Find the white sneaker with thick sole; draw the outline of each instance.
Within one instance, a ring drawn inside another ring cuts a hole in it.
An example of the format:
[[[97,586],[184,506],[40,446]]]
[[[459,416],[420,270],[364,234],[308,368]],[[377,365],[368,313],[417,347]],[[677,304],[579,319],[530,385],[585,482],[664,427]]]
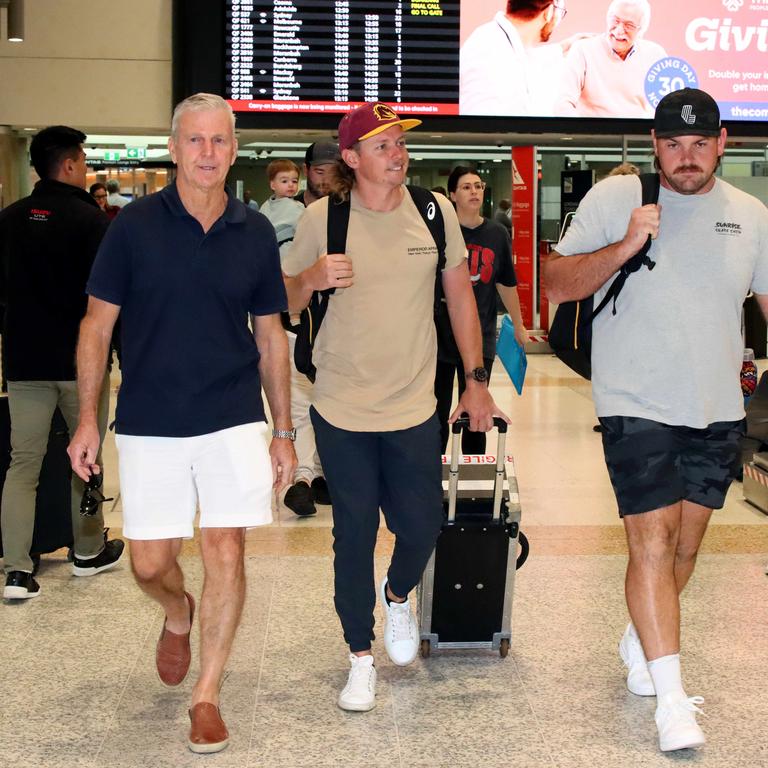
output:
[[[641,644],[630,623],[625,631],[619,645],[619,653],[627,669],[627,687],[630,692],[639,696],[656,696],[654,684],[648,668],[647,661]]]
[[[704,714],[698,706],[705,701],[702,697],[688,697],[673,694],[659,701],[654,718],[658,729],[660,749],[665,752],[689,748],[696,748],[705,744],[706,740],[703,732],[696,721],[696,713]]]
[[[380,590],[380,595],[385,615],[384,640],[385,648],[389,657],[393,663],[399,666],[405,666],[413,662],[418,653],[420,640],[417,621],[411,607],[409,599],[402,603],[388,602],[386,595],[387,579],[383,579]]]
[[[370,711],[375,705],[375,694],[377,675],[372,654],[360,657],[350,654],[349,658],[351,666],[347,683],[338,698],[337,703],[340,708],[349,711]]]

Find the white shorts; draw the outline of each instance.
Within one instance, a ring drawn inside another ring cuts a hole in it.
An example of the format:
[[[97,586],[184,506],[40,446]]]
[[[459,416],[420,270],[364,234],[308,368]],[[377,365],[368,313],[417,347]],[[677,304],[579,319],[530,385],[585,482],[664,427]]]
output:
[[[116,434],[123,515],[123,533],[127,539],[150,540],[193,537],[195,513],[199,502],[201,527],[245,528],[269,524],[272,520],[272,468],[265,437],[267,430],[266,422],[246,424],[199,436],[179,438]]]

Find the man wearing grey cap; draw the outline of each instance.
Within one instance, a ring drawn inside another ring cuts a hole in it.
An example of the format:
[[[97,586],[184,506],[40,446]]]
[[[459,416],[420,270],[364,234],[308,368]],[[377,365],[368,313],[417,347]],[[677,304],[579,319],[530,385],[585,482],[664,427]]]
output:
[[[318,141],[308,147],[305,154],[304,173],[307,183],[306,189],[299,193],[295,198],[307,206],[316,200],[328,195],[330,191],[330,184],[333,177],[333,170],[336,162],[340,157],[338,144],[332,141]]]
[[[715,176],[727,141],[716,102],[700,89],[682,89],[666,96],[656,107],[652,137],[660,185],[658,204],[641,206],[640,182],[636,176],[613,176],[597,184],[583,200],[571,226],[544,269],[550,299],[558,303],[594,295],[597,303],[605,294],[619,270],[651,236],[650,267],[629,276],[612,312],[606,310],[593,320],[592,375],[593,397],[600,422],[606,462],[627,536],[629,555],[625,590],[631,621],[618,648],[628,669],[627,686],[635,695],[657,696],[656,722],[662,752],[701,746],[706,740],[695,718],[703,698],[685,694],[680,671],[680,594],[693,572],[697,553],[713,509],[720,509],[739,463],[739,440],[744,428],[744,410],[739,378],[742,359],[741,308],[748,291],[753,291],[764,313],[768,315],[768,212],[761,202]]]

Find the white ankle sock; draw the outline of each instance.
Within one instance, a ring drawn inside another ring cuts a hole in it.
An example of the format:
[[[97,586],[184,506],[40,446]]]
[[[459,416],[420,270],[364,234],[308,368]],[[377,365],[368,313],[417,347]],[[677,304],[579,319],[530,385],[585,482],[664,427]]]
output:
[[[648,668],[654,684],[658,701],[669,695],[678,695],[684,699],[686,695],[682,685],[680,662],[680,654],[675,654],[658,658],[648,662]]]

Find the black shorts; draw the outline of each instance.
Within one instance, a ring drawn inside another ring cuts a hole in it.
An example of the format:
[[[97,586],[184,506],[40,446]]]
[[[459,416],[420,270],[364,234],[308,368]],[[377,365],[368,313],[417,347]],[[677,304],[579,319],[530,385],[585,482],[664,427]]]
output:
[[[646,419],[633,417],[613,416],[600,418],[605,459],[618,504],[620,517],[658,509],[685,500],[713,509],[722,508],[729,487],[737,472],[740,459],[740,440],[745,430],[745,420],[713,423],[702,429],[669,425]]]

